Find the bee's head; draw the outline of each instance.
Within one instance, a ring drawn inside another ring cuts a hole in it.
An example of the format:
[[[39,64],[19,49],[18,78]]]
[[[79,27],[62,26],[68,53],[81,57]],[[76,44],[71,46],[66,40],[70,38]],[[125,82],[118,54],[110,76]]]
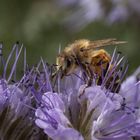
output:
[[[56,60],[57,68],[57,70],[61,70],[64,75],[67,75],[73,72],[73,68],[75,67],[74,60],[72,57],[63,55],[59,55]]]

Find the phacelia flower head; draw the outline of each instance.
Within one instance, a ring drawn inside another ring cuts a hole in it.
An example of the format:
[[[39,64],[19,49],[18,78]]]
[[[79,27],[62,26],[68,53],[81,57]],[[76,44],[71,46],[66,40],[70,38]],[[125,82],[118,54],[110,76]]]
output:
[[[89,77],[87,78],[83,69],[79,66],[72,74],[61,77],[61,71],[57,72],[55,77],[51,76],[55,68],[55,65],[50,66],[41,58],[39,63],[31,68],[27,67],[26,60],[26,51],[24,51],[24,63],[23,75],[19,80],[16,76],[17,68],[17,64],[23,48],[23,45],[15,44],[11,52],[6,60],[3,58],[1,50],[1,65],[0,90],[0,117],[1,121],[0,126],[0,139],[4,139],[19,140],[24,138],[30,140],[34,139],[35,140],[41,139],[46,140],[50,139],[55,140],[124,140],[139,139],[140,135],[140,94],[140,68],[138,68],[134,74],[124,80],[128,68],[128,64],[124,57],[121,57],[121,54],[114,51],[112,58],[105,71],[101,64],[100,68],[102,72],[100,76],[93,72],[91,84],[89,85],[87,81]],[[9,73],[8,68],[13,56],[14,60],[11,68]],[[2,44],[0,48],[2,51]]]
[[[43,129],[46,134],[53,140],[91,140],[119,140],[124,139],[129,140],[135,137],[139,137],[139,131],[140,133],[139,124],[139,88],[139,84],[138,73],[140,73],[139,68],[133,76],[134,81],[130,83],[132,87],[130,90],[125,84],[129,84],[130,78],[126,79],[126,82],[122,83],[123,78],[124,79],[128,66],[125,61],[123,56],[120,59],[120,53],[116,53],[116,49],[113,54],[112,59],[108,67],[112,69],[108,71],[99,78],[99,77],[95,75],[92,85],[88,86],[84,80],[83,72],[79,67],[75,73],[68,76],[65,76],[62,80],[58,72],[57,78],[53,82],[47,78],[50,81],[45,81],[53,86],[49,89],[43,94],[40,101],[35,113],[36,117],[36,121],[35,122],[39,127]],[[129,94],[130,92],[131,89],[131,94]],[[50,73],[50,71],[47,72]]]
[[[23,87],[23,81],[27,78],[25,73],[26,61],[26,52],[24,49],[24,69],[21,71],[24,71],[23,76],[22,78],[18,80],[17,75],[17,64],[21,55],[23,49],[23,45],[20,45],[19,43],[15,43],[12,49],[6,60],[4,56],[3,55],[2,51],[3,47],[3,44],[0,44],[0,66],[1,64],[0,71],[0,121],[1,119],[0,128],[0,139],[7,140],[13,140],[18,139],[16,140],[25,139],[38,139],[43,138],[43,137],[42,133],[38,133],[41,131],[34,124],[34,111],[32,108],[32,100],[33,102],[31,95],[28,94]]]
[[[120,103],[119,108],[115,109],[113,105],[111,105],[109,109],[108,106],[100,115],[96,121],[94,121],[93,126],[95,136],[101,139],[113,139],[115,140],[136,138],[136,135],[138,138],[140,133],[139,112],[140,103],[139,105],[140,100],[139,96],[140,92],[140,83],[139,79],[140,69],[138,68],[134,74],[126,79],[122,84],[121,87],[120,91],[118,95],[119,96],[121,97],[119,103]]]

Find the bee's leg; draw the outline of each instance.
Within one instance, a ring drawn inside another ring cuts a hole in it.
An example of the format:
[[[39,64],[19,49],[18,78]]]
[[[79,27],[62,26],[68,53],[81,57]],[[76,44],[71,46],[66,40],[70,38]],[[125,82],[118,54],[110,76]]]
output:
[[[93,81],[93,76],[91,76],[88,81],[88,86],[91,86]]]
[[[93,81],[93,73],[91,68],[89,64],[87,62],[84,66],[85,71],[88,77],[87,84],[89,86],[91,86]]]
[[[64,75],[66,75],[64,70],[63,73],[61,67],[58,69],[54,71],[56,72],[52,73],[51,78],[52,79],[54,79],[58,74],[62,75],[59,77],[63,78]]]
[[[56,71],[53,73],[52,74],[50,77],[51,82],[52,81],[56,81],[57,77],[60,72],[58,69],[57,71]]]
[[[57,71],[53,73],[52,73],[51,77],[52,79],[57,75],[58,71]]]
[[[93,82],[93,75],[92,71],[90,67],[88,67],[88,75],[89,77],[88,82],[88,86],[91,86]]]
[[[96,81],[97,85],[101,85],[103,81],[103,77],[104,78],[106,73],[108,69],[108,66],[110,65],[108,65],[111,59],[111,58],[107,52],[105,50],[101,49],[102,50],[98,50],[95,52],[94,53],[92,57],[92,62],[91,64],[93,72],[94,73],[97,75]]]
[[[50,78],[49,76],[51,83],[52,81],[52,84],[53,88],[55,84],[54,84],[57,78],[57,71],[56,71],[50,75]]]

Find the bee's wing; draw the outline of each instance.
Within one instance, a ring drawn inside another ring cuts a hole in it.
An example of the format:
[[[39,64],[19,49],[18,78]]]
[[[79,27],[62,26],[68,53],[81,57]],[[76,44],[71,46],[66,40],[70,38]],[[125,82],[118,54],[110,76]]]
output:
[[[108,39],[99,40],[95,41],[91,41],[90,40],[89,45],[87,49],[87,50],[91,49],[95,49],[96,48],[108,46],[112,45],[116,45],[128,43],[125,41],[116,41],[118,40],[114,38],[110,38]]]

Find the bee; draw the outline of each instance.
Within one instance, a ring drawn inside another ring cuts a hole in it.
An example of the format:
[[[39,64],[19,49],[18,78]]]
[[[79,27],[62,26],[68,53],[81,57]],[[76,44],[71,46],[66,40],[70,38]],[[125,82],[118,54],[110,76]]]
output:
[[[101,77],[103,68],[105,71],[108,67],[109,62],[110,64],[111,58],[111,57],[109,53],[103,49],[100,48],[103,47],[113,45],[117,45],[127,43],[124,41],[117,41],[117,40],[113,38],[108,38],[110,39],[106,39],[100,40],[92,41],[85,39],[77,40],[73,42],[75,43],[70,44],[58,55],[56,59],[57,71],[61,70],[62,74],[62,78],[67,75],[74,73],[77,68],[80,67],[81,67],[84,72],[86,73],[89,78],[89,80],[88,84],[91,85],[92,77],[93,77],[93,73],[97,75],[99,76],[97,77]]]

